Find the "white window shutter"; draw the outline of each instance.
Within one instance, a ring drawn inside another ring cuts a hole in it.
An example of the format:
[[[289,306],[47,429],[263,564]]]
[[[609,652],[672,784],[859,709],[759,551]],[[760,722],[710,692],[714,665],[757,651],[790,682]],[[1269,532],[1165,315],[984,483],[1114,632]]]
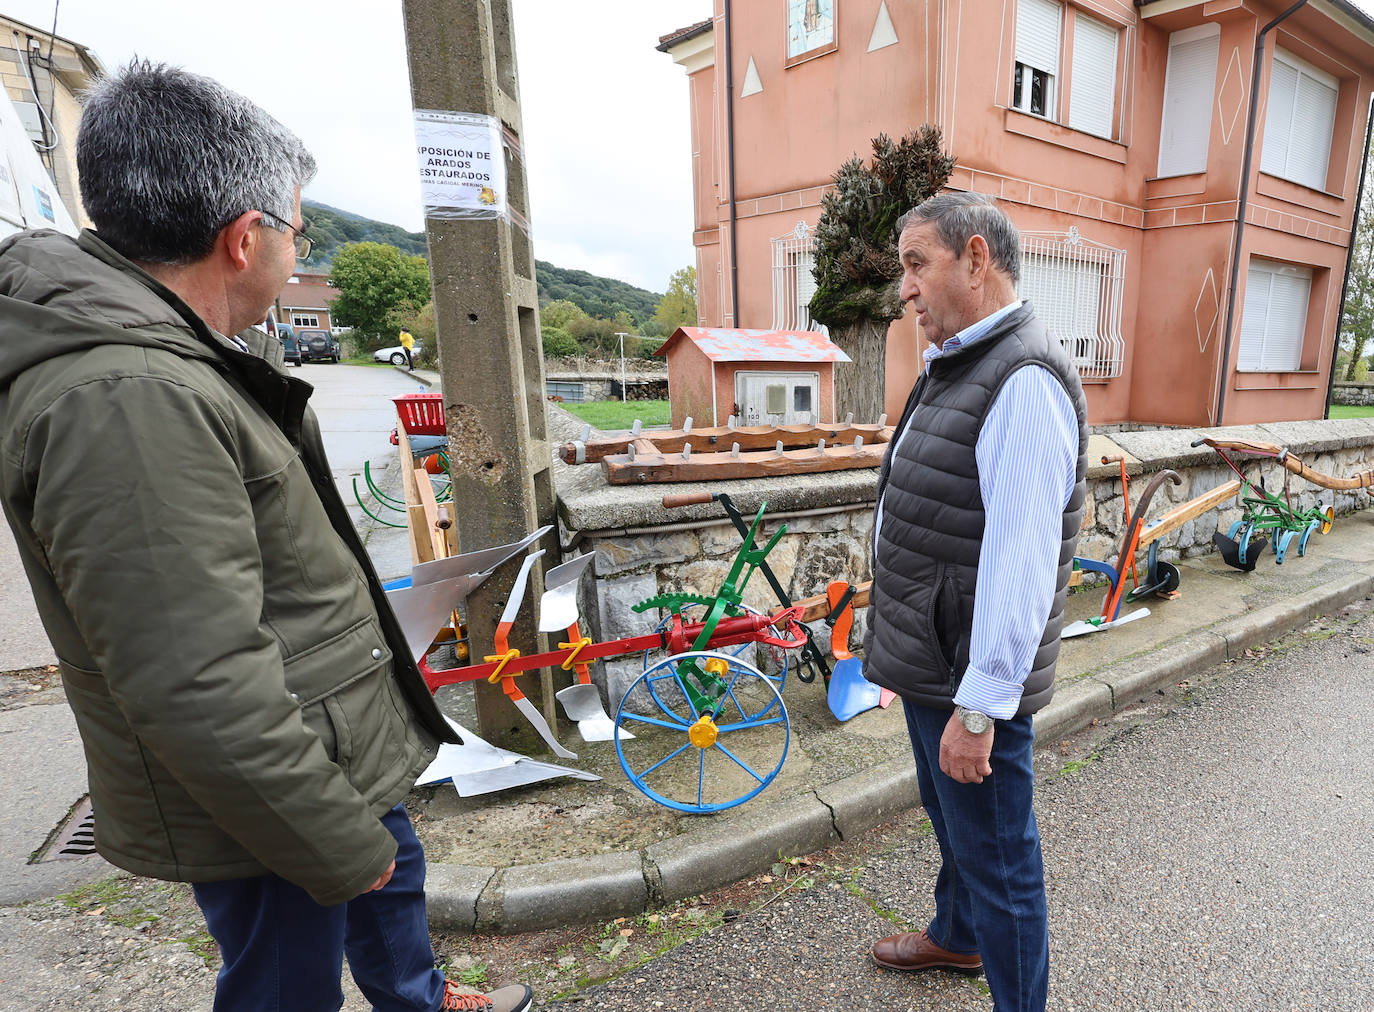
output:
[[[1272,64],[1261,164],[1262,171],[1317,189],[1325,189],[1326,185],[1339,85],[1337,79],[1283,50],[1276,50]]]
[[[1051,75],[1057,75],[1062,17],[1061,5],[1051,0],[1019,0],[1017,11],[1017,22],[1016,61],[1030,66]]]
[[[1081,13],[1075,16],[1069,127],[1110,139],[1113,135],[1117,52],[1119,32],[1114,28]]]
[[[1288,152],[1293,129],[1293,120],[1297,90],[1298,70],[1276,58],[1272,64],[1261,164],[1262,171],[1272,174],[1287,177]]]
[[[1219,31],[1214,31],[1205,37],[1188,39],[1183,31],[1171,36],[1167,67],[1162,119],[1158,176],[1162,177],[1204,172],[1207,164],[1219,49]]]
[[[1312,275],[1311,269],[1256,260],[1251,262],[1248,270],[1237,366],[1239,371],[1289,372],[1300,369]]]
[[[1294,119],[1295,132],[1289,151],[1288,165],[1290,178],[1316,189],[1325,190],[1337,100],[1337,89],[1304,73],[1299,76]]]

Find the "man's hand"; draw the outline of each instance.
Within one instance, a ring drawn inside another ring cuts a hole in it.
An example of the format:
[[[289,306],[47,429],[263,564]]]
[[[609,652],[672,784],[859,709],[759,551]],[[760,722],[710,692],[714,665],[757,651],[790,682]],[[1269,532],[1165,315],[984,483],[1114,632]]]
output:
[[[377,891],[386,886],[393,876],[396,866],[394,859],[377,879],[365,892]]]
[[[952,713],[940,741],[940,770],[959,783],[981,783],[984,777],[991,775],[992,771],[989,761],[995,730],[991,728],[982,734],[975,735],[965,729],[957,714]]]

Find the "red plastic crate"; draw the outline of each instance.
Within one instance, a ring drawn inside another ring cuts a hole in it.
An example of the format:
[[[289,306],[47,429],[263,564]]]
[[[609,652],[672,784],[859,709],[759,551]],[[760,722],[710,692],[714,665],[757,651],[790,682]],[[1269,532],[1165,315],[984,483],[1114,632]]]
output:
[[[427,392],[402,395],[393,399],[403,429],[409,435],[447,435],[443,409],[442,393]]]

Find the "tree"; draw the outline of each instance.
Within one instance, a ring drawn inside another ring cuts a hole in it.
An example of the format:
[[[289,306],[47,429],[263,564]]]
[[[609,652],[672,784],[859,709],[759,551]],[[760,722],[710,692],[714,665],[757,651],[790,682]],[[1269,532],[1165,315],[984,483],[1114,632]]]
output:
[[[583,352],[581,346],[577,341],[568,331],[555,327],[543,326],[541,330],[543,349],[544,355],[555,357],[567,357],[578,356]]]
[[[834,189],[823,197],[821,217],[817,226],[813,275],[817,286],[809,308],[813,319],[829,328],[831,339],[848,354],[854,363],[837,367],[835,381],[838,416],[852,411],[857,420],[874,421],[883,410],[886,336],[890,323],[905,313],[898,294],[901,268],[897,253],[896,222],[900,215],[942,189],[955,165],[955,158],[942,150],[940,130],[927,124],[894,143],[885,133],[873,139],[873,163],[867,167],[857,155],[842,164],[833,177]]]
[[[413,302],[407,301],[399,306],[388,315],[387,324],[382,336],[385,342],[390,343],[402,327],[409,331],[415,339],[418,349],[414,357],[417,364],[427,367],[437,366],[437,354],[438,350],[437,331],[433,302],[429,301],[417,308]]]
[[[1368,364],[1365,360],[1365,351],[1374,333],[1374,205],[1374,181],[1367,181],[1361,204],[1361,212],[1353,247],[1350,252],[1349,281],[1341,327],[1341,345],[1348,353],[1343,379],[1348,382],[1362,381],[1356,376],[1362,371],[1367,372]]]
[[[670,278],[667,290],[656,306],[653,319],[662,335],[671,335],[680,326],[695,326],[697,322],[696,273],[694,266],[687,266],[673,273]]]
[[[573,321],[587,318],[587,313],[580,307],[567,299],[560,299],[549,302],[540,309],[540,319],[541,327],[551,327],[564,330],[568,330]]]
[[[329,284],[340,292],[330,308],[339,326],[351,326],[368,345],[378,345],[381,340],[395,338],[397,311],[415,313],[430,299],[430,285],[428,264],[423,257],[404,253],[396,247],[374,242],[359,242],[344,246],[333,256]]]

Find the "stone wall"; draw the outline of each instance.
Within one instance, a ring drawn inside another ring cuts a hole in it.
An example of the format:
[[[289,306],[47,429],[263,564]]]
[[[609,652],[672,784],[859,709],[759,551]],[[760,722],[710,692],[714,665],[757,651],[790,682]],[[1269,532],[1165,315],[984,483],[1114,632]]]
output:
[[[1335,382],[1332,387],[1331,403],[1335,404],[1365,406],[1374,405],[1374,383]]]
[[[739,536],[714,503],[668,512],[660,504],[665,493],[726,491],[749,518],[766,498],[768,509],[761,540],[786,522],[787,530],[768,561],[793,599],[823,593],[828,579],[868,580],[876,469],[779,479],[723,482],[710,486],[605,486],[598,468],[556,466],[563,540],[571,555],[594,552],[593,579],[584,581],[582,607],[589,634],[600,640],[644,634],[654,628],[657,612],[635,613],[632,606],[664,592],[711,594],[721,585],[740,543]],[[1125,456],[1133,511],[1151,478],[1167,467],[1180,475],[1181,485],[1164,482],[1149,509],[1150,518],[1224,483],[1234,477],[1213,449],[1189,446],[1200,435],[1252,439],[1285,446],[1318,471],[1342,477],[1374,466],[1374,418],[1199,430],[1145,430],[1090,437],[1089,493],[1078,555],[1115,563],[1125,504],[1119,466],[1096,463],[1105,455]],[[1213,533],[1242,516],[1235,500],[1192,520],[1160,541],[1160,555],[1166,562],[1211,553]],[[1367,505],[1367,493],[1331,492],[1293,477],[1289,485],[1297,508],[1333,505],[1339,515]],[[598,675],[612,711],[643,667],[639,658],[610,661]],[[1270,459],[1234,457],[1252,482],[1263,475],[1270,491],[1282,490],[1286,471]],[[761,610],[776,609],[776,599],[760,573],[748,582],[743,602]],[[859,612],[851,642],[857,647],[862,636],[864,615]],[[828,645],[828,628],[818,622],[813,631]]]

